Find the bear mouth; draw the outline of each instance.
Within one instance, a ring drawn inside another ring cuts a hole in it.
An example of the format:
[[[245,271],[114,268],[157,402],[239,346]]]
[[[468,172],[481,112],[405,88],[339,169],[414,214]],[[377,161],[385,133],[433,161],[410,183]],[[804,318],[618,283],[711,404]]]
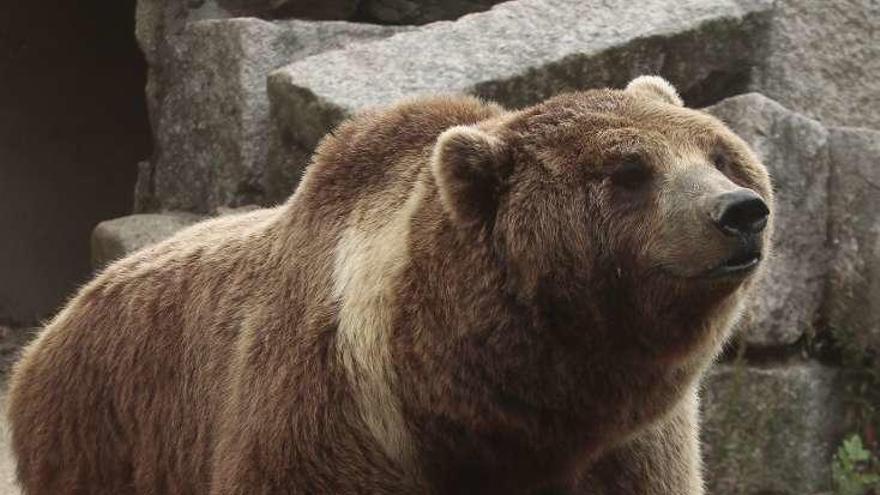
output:
[[[754,245],[744,246],[725,261],[710,271],[709,276],[714,277],[718,277],[748,273],[754,270],[758,265],[763,257],[760,248]]]

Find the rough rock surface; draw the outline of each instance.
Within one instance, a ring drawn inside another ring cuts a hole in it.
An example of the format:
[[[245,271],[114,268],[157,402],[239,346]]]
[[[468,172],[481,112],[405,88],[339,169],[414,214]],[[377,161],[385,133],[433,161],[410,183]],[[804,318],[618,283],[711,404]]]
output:
[[[828,323],[840,337],[850,339],[861,348],[874,351],[880,359],[880,131],[856,128],[831,128],[829,137],[832,172],[830,198],[831,220],[830,224],[833,258],[829,280]]]
[[[97,225],[92,234],[91,244],[92,248],[92,265],[96,268],[103,267],[108,263],[134,251],[169,237],[180,229],[200,221],[203,217],[194,214],[184,213],[167,213],[163,214],[138,214],[105,221]]]
[[[159,89],[156,84],[157,79],[161,79],[161,68],[168,52],[174,44],[174,37],[179,34],[187,23],[200,20],[229,18],[231,14],[220,7],[212,0],[203,1],[195,0],[182,1],[176,0],[137,0],[136,9],[136,15],[135,36],[150,68],[150,75],[147,88],[148,105],[152,107],[155,103],[156,94]]]
[[[218,206],[237,206],[250,203],[268,203],[282,198],[267,199],[265,169],[272,147],[268,100],[266,94],[266,75],[273,69],[293,60],[360,41],[384,37],[397,32],[399,28],[359,25],[342,22],[310,22],[304,21],[268,22],[255,19],[200,20],[188,24],[176,37],[167,59],[162,61],[162,73],[156,77],[161,89],[156,96],[151,112],[156,151],[150,167],[142,168],[139,183],[139,204],[170,210],[209,212]]]
[[[616,0],[600,4],[575,0],[523,0],[498,4],[488,12],[468,15],[452,23],[436,23],[380,41],[349,47],[300,60],[269,75],[269,95],[286,144],[307,156],[320,138],[349,113],[369,106],[389,104],[403,97],[429,93],[464,92],[483,96],[513,107],[536,102],[561,91],[601,86],[622,86],[633,76],[645,73],[658,73],[673,81],[691,103],[707,103],[729,94],[745,82],[754,62],[770,3],[762,1],[739,2],[726,0],[629,2]]]
[[[774,248],[758,290],[760,294],[747,309],[741,325],[745,342],[756,347],[783,346],[793,344],[807,332],[812,331],[819,314],[828,268],[829,256],[825,246],[827,237],[829,161],[827,144],[829,132],[819,123],[789,110],[760,94],[747,94],[727,99],[707,110],[724,121],[753,148],[770,171],[776,196],[777,212],[774,230]]]
[[[816,493],[830,489],[830,467],[832,457],[842,434],[843,409],[838,392],[840,378],[836,370],[816,364],[797,364],[763,368],[735,364],[715,366],[705,383],[702,402],[703,412],[702,436],[708,487],[707,493],[797,495]]]
[[[778,0],[776,4],[763,61],[756,72],[752,88],[778,101],[787,107],[821,121],[827,125],[866,126],[880,129],[880,14],[880,3],[876,0],[840,0],[818,3],[801,0]]]

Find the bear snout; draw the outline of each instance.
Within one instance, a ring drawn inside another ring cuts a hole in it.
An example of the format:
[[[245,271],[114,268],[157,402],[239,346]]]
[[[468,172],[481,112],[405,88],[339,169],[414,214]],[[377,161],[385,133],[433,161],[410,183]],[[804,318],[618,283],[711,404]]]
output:
[[[726,240],[727,253],[719,264],[709,270],[708,276],[719,276],[739,274],[745,274],[754,270],[763,258],[764,238],[762,234],[766,228],[769,220],[770,211],[766,202],[753,190],[745,188],[736,189],[716,195],[709,203],[709,216],[713,224]]]
[[[738,237],[745,236],[751,236],[761,233],[766,226],[770,211],[767,205],[759,195],[750,189],[740,188],[733,191],[723,193],[714,198],[710,215],[715,224],[725,235]]]

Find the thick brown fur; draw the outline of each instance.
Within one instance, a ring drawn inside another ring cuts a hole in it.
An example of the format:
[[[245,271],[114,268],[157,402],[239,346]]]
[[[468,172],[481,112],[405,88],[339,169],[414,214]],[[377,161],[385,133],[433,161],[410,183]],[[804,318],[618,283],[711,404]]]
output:
[[[702,494],[696,420],[698,379],[719,350],[755,275],[706,278],[701,275],[728,255],[731,244],[704,219],[703,201],[714,192],[743,185],[772,201],[767,173],[744,144],[714,118],[682,107],[659,84],[642,91],[637,86],[626,91],[605,90],[568,94],[516,113],[467,97],[424,98],[353,118],[324,140],[294,197],[277,208],[208,221],[111,265],[79,293],[25,352],[12,377],[8,411],[21,484],[27,494],[63,494],[527,493],[553,486],[589,493]],[[631,160],[639,161],[635,175],[619,172]]]

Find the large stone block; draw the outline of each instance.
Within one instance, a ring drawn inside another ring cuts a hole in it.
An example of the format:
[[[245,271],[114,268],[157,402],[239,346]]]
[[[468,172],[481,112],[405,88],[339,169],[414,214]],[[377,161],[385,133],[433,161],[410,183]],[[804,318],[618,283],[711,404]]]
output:
[[[169,237],[181,229],[202,220],[202,216],[186,213],[166,213],[164,214],[138,214],[105,221],[97,225],[92,234],[91,242],[92,250],[92,266],[99,269],[112,261],[120,258],[137,250],[165,239]]]
[[[743,364],[718,365],[707,377],[702,400],[703,413],[702,440],[709,493],[717,495],[807,495],[829,490],[831,485],[830,468],[832,457],[843,434],[843,407],[840,394],[840,376],[836,370],[816,364],[797,364],[766,368],[750,367]]]
[[[631,2],[620,0],[599,3],[575,0],[520,0],[498,4],[487,12],[469,15],[454,22],[436,23],[377,42],[349,47],[302,59],[272,73],[269,78],[269,95],[286,144],[305,157],[324,134],[351,112],[370,106],[389,104],[401,98],[420,94],[462,92],[490,98],[512,107],[523,106],[567,90],[625,84],[631,77],[645,73],[660,73],[676,84],[690,103],[704,103],[733,92],[748,80],[749,71],[755,62],[770,2],[760,1],[703,0]]]
[[[786,109],[763,95],[749,94],[727,99],[706,110],[724,121],[753,148],[769,170],[773,181],[776,200],[776,213],[774,231],[774,250],[766,261],[767,267],[759,283],[758,294],[746,311],[741,324],[742,336],[748,344],[757,347],[789,346],[814,328],[821,306],[830,255],[826,249],[828,208],[829,155],[827,146],[828,132],[820,123]]]
[[[140,203],[168,210],[208,212],[219,206],[236,206],[253,203],[268,203],[281,198],[267,199],[265,169],[272,147],[268,100],[266,94],[266,75],[272,70],[294,60],[359,41],[385,37],[401,29],[336,22],[283,21],[269,22],[251,18],[194,21],[187,24],[166,43],[163,55],[151,69],[151,84],[155,85],[151,108],[151,116],[156,148],[150,167],[142,170],[139,191],[149,191],[153,198],[141,199]]]
[[[209,217],[185,212],[167,212],[159,214],[136,214],[105,221],[97,225],[93,231],[91,241],[93,267],[100,268],[110,262],[123,257],[142,248],[170,237],[178,231]],[[215,209],[212,216],[223,216],[241,214],[259,209],[259,205],[245,205],[240,207],[232,208],[222,206]]]
[[[858,348],[874,351],[880,359],[880,132],[866,129],[852,128],[831,128],[829,138],[832,169],[830,197],[831,220],[830,224],[831,244],[834,252],[828,294],[828,323],[841,338],[851,339]]]
[[[217,4],[215,0],[137,0],[135,16],[135,36],[150,68],[147,92],[148,99],[155,96],[155,82],[163,76],[161,69],[164,59],[168,57],[167,50],[174,44],[175,36],[179,34],[188,23],[208,19],[222,19],[232,17],[232,14]]]
[[[751,88],[777,100],[787,107],[830,125],[865,126],[880,129],[880,29],[880,3],[876,0],[838,0],[818,3],[805,0],[780,0],[775,3],[774,15],[768,35],[766,54],[757,71]]]

